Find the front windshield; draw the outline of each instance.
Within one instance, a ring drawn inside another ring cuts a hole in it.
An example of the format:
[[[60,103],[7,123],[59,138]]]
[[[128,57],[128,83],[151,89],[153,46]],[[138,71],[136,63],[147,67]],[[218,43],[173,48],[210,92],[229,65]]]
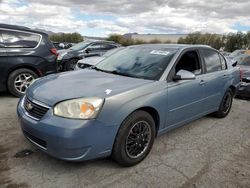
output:
[[[72,50],[80,50],[86,48],[90,43],[85,42],[81,42],[79,43],[78,43],[68,49]]]
[[[160,46],[132,46],[119,51],[116,53],[108,57],[99,63],[96,67],[97,69],[108,72],[124,75],[131,77],[133,77],[154,80],[158,80],[161,76],[175,54],[178,49],[174,48],[168,48]]]
[[[238,62],[239,66],[240,65],[250,66],[250,56],[244,56],[246,57],[242,57]]]
[[[123,47],[120,47],[116,48],[109,50],[105,53],[104,53],[103,57],[107,57],[125,48]]]

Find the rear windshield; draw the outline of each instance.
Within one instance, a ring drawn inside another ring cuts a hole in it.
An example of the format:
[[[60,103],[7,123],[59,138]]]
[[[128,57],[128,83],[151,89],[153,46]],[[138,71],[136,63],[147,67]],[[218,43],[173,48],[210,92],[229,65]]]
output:
[[[28,32],[13,31],[7,30],[2,30],[1,33],[2,33],[3,43],[6,48],[35,48],[39,43],[41,39],[41,37],[40,35]]]
[[[162,75],[168,65],[178,49],[172,48],[157,47],[152,47],[132,46],[134,47],[129,47],[119,51],[100,62],[96,67],[105,71],[114,72],[129,76],[134,77],[153,80],[158,80]]]

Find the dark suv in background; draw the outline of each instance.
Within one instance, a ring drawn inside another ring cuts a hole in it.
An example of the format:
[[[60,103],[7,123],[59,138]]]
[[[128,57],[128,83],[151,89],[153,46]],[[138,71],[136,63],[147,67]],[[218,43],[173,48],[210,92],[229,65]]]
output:
[[[22,96],[25,92],[27,88],[32,82],[36,78],[57,72],[57,51],[49,39],[47,34],[24,27],[4,24],[0,24],[0,91],[5,91],[7,90],[14,95],[18,97]]]
[[[65,71],[74,70],[77,62],[79,60],[88,57],[96,56],[100,56],[102,55],[109,50],[122,46],[118,44],[110,41],[85,41],[77,44],[76,44],[68,49],[62,50],[58,50],[59,55],[58,58],[58,65],[60,66],[59,70],[61,71]]]

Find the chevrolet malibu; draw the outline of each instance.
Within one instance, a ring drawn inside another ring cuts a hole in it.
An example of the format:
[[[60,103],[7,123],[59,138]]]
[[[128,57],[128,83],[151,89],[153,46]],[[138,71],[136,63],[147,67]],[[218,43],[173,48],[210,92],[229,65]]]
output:
[[[220,118],[227,116],[230,111],[234,94],[240,83],[240,73],[237,67],[232,67],[218,51],[207,46],[179,45],[151,45],[147,44],[128,47],[103,60],[95,66],[88,69],[48,76],[35,81],[28,89],[25,96],[20,99],[17,110],[23,134],[32,144],[48,154],[57,158],[70,161],[81,161],[110,156],[118,163],[125,166],[132,166],[142,161],[149,153],[156,137],[196,119],[211,113]]]

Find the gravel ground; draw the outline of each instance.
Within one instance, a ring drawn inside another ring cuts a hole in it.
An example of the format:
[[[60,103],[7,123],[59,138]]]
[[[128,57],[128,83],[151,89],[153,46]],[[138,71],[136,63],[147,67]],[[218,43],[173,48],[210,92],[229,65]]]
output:
[[[79,187],[166,187],[170,188],[179,187],[185,187],[200,188],[207,187],[211,188],[224,187],[239,187],[250,188],[250,101],[234,99],[232,111],[226,119],[217,119],[210,117],[205,117],[168,133],[156,139],[152,151],[149,155],[143,162],[136,166],[128,168],[121,167],[109,159],[102,159],[79,163],[70,163],[55,159],[43,153],[31,146],[23,136],[20,130],[16,114],[16,106],[18,99],[6,94],[0,94],[0,187],[7,187],[11,188],[22,187],[50,188]],[[15,154],[25,149],[33,151],[25,157],[21,157]]]

